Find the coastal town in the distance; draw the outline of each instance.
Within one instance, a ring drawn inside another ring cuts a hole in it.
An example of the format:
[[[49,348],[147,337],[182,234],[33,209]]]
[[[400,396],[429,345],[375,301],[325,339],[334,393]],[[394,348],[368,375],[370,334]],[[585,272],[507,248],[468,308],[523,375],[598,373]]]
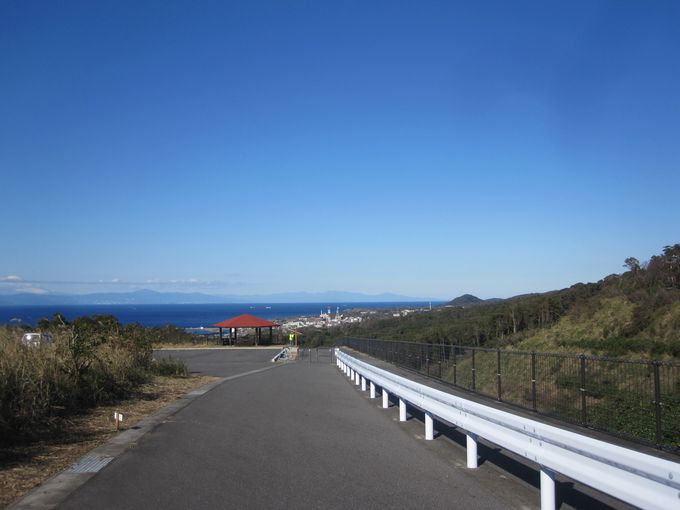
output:
[[[318,315],[307,315],[283,318],[273,321],[280,325],[283,333],[295,332],[302,329],[313,328],[317,329],[334,328],[345,325],[357,324],[369,320],[404,317],[416,313],[432,312],[434,306],[429,302],[420,307],[413,306],[401,307],[396,303],[394,308],[367,308],[361,307],[342,310],[336,306],[334,311],[331,305],[321,309]],[[218,328],[208,327],[201,327],[197,328],[185,328],[187,332],[195,334],[212,336],[218,334]],[[247,337],[248,333],[246,329],[243,336]]]

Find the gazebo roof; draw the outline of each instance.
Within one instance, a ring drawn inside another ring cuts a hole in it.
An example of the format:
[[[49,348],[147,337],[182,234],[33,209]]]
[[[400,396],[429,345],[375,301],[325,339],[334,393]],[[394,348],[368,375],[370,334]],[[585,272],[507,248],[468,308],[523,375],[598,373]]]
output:
[[[243,314],[226,320],[213,325],[214,327],[223,328],[250,328],[273,327],[279,327],[280,325],[276,323],[259,318],[249,314]]]

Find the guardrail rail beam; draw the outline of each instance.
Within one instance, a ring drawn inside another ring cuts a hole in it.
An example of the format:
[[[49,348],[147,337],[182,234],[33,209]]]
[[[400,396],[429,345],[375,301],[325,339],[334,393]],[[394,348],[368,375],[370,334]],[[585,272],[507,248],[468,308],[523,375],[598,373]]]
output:
[[[467,438],[467,464],[469,468],[477,468],[477,440],[483,438],[539,465],[541,482],[541,506],[543,510],[555,510],[555,474],[559,473],[627,503],[645,509],[665,510],[680,507],[680,463],[664,459],[613,444],[462,398],[413,381],[355,358],[336,348],[336,356],[353,373],[370,381],[372,399],[377,384],[382,390],[382,408],[389,408],[389,394],[393,393],[400,403],[400,420],[405,417],[406,402],[425,411],[425,440],[433,440],[433,423],[435,416],[465,431]]]

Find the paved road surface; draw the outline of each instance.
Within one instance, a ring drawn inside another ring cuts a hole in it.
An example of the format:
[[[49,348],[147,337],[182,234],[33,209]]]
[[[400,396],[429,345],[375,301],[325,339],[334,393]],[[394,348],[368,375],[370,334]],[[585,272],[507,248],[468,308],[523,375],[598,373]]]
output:
[[[371,400],[360,391],[330,363],[291,363],[226,381],[167,420],[71,495],[59,508],[144,509],[293,508],[297,509],[400,508],[490,508],[536,508],[539,503],[539,491],[487,464],[472,472],[464,467],[465,455],[442,440],[424,442],[422,423],[414,419],[404,423],[397,423],[397,409],[381,410],[379,399]],[[272,351],[178,351],[172,354],[186,358],[192,371],[228,377],[271,366]]]

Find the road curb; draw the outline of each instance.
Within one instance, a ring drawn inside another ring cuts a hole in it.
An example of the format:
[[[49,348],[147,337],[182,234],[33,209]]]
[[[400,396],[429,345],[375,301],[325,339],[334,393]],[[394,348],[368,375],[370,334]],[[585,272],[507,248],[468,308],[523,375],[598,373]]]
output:
[[[46,510],[55,508],[73,492],[93,477],[108,464],[138,442],[145,434],[149,433],[168,418],[186,407],[196,399],[218,386],[228,381],[283,366],[283,363],[274,365],[219,379],[191,391],[176,401],[160,409],[151,415],[141,419],[137,424],[115,436],[105,443],[90,451],[68,468],[42,483],[8,506],[6,510]]]

